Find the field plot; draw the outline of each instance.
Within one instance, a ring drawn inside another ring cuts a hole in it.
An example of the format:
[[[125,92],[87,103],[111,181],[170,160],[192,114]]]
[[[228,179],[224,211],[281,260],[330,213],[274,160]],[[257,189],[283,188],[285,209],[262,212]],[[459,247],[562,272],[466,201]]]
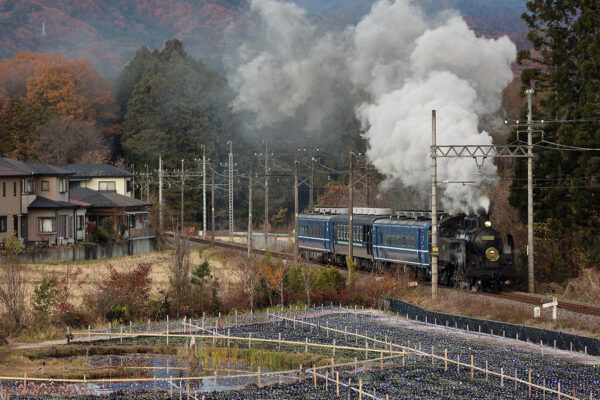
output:
[[[379,312],[327,307],[260,314],[191,320],[99,330],[75,332],[77,344],[69,354],[69,361],[86,367],[103,369],[113,375],[94,379],[90,375],[65,381],[58,373],[53,380],[35,380],[36,376],[1,381],[0,396],[24,399],[78,396],[91,399],[117,398],[272,399],[524,399],[567,398],[576,399],[600,399],[600,359],[487,335],[460,332],[453,329],[423,324]],[[49,355],[37,352],[36,360],[50,360]]]

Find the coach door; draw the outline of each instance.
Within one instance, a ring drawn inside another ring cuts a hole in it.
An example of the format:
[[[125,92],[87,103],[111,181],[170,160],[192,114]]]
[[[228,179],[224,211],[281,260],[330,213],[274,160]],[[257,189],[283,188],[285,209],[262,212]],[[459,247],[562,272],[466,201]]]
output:
[[[365,224],[367,225],[363,225],[363,241],[365,244],[367,255],[372,256],[372,225],[371,225]]]

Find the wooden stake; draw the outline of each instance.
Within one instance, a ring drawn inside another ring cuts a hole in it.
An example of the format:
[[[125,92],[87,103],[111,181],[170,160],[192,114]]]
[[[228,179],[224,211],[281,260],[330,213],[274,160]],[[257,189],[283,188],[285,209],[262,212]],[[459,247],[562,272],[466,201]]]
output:
[[[475,356],[471,355],[471,377],[473,380],[474,376],[474,357]]]
[[[339,371],[336,371],[336,393],[338,397],[340,395],[339,388]]]
[[[501,377],[501,387],[503,387],[504,377],[504,372],[502,366],[501,369],[501,373],[500,371]]]
[[[260,390],[261,386],[261,368],[262,367],[258,366],[258,387]]]
[[[560,382],[558,382],[558,399],[562,398],[561,397],[561,393]]]
[[[362,400],[362,379],[360,379],[359,382],[359,400]]]
[[[187,400],[191,399],[190,398],[190,388],[189,384],[185,385],[187,386],[186,388]]]
[[[486,359],[485,363],[486,367],[485,368],[485,380],[488,381],[488,362]]]
[[[446,347],[444,350],[444,363],[445,367],[444,371],[446,372],[448,369],[448,351]]]
[[[316,368],[314,364],[313,365],[313,381],[314,387],[316,390],[317,386],[317,383]]]
[[[383,370],[383,350],[381,350],[380,355],[380,370]]]
[[[530,397],[532,393],[532,389],[531,384],[532,379],[531,374],[532,376],[532,372],[530,369],[528,372],[528,393]]]

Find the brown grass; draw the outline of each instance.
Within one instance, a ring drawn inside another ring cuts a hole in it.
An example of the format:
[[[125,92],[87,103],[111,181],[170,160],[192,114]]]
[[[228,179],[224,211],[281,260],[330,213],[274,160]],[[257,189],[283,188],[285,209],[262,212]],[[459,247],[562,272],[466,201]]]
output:
[[[104,279],[107,274],[109,266],[113,266],[116,270],[121,271],[134,267],[141,263],[152,263],[152,271],[150,275],[153,287],[153,295],[169,286],[169,268],[172,258],[172,251],[162,251],[114,259],[104,260],[79,262],[36,264],[24,264],[27,286],[27,297],[26,304],[30,305],[30,298],[34,288],[40,281],[45,274],[55,274],[60,278],[64,276],[69,269],[71,273],[79,269],[82,271],[77,283],[73,287],[71,302],[76,306],[82,305],[83,294],[89,293],[91,288]],[[239,257],[238,253],[224,253],[222,249],[202,247],[202,257],[197,250],[191,250],[191,258],[192,266],[198,265],[203,257],[208,258],[214,275],[225,285],[236,281],[234,275],[228,274],[235,262],[235,257]]]

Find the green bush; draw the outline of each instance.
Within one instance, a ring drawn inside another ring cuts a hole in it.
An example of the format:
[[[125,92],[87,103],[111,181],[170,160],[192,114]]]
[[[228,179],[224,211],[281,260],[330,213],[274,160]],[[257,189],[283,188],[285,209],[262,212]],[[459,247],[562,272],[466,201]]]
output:
[[[112,305],[108,310],[105,316],[107,320],[113,322],[117,322],[121,324],[128,323],[131,319],[129,308],[125,305]]]
[[[344,276],[337,268],[331,267],[322,267],[314,272],[313,281],[314,289],[318,291],[331,291],[337,293],[339,293],[346,288],[346,280]]]

